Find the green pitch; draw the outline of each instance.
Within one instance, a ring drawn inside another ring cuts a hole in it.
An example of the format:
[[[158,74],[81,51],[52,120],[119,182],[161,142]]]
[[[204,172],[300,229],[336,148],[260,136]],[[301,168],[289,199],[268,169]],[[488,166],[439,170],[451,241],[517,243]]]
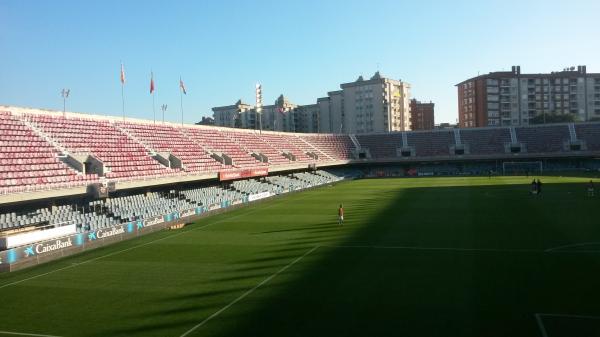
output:
[[[600,330],[600,198],[587,198],[584,178],[543,177],[543,196],[529,195],[529,177],[491,178],[364,179],[302,192],[200,220],[182,230],[157,233],[23,271],[0,275],[0,331],[57,336],[480,336],[599,336]],[[337,206],[344,203],[346,221],[343,227],[337,225]]]

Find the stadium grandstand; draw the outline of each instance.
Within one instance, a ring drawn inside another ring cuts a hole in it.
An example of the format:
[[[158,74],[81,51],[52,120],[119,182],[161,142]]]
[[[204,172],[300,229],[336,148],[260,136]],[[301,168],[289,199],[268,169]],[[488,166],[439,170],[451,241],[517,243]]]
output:
[[[0,0],[0,337],[386,337],[390,336],[525,337],[600,337],[600,89],[599,0],[540,1],[65,1]]]
[[[544,125],[540,126],[442,130],[350,135],[342,134],[301,134],[221,128],[193,125],[157,124],[150,121],[129,119],[123,121],[117,117],[93,116],[18,108],[4,107],[0,114],[2,166],[0,188],[3,202],[10,201],[11,196],[24,193],[34,196],[36,191],[71,190],[76,194],[90,184],[112,181],[129,183],[128,187],[150,186],[183,178],[188,181],[216,178],[219,172],[244,168],[267,167],[272,172],[306,168],[307,164],[327,166],[377,161],[446,160],[575,157],[594,156],[600,151],[600,123]]]
[[[228,200],[240,199],[253,193],[269,192],[276,194],[291,187],[304,188],[309,180],[285,180],[288,173],[321,168],[388,163],[403,165],[403,174],[430,172],[453,174],[462,172],[454,162],[475,162],[474,172],[500,171],[503,162],[534,161],[547,160],[550,170],[555,159],[592,158],[600,154],[600,123],[572,124],[555,124],[538,126],[440,130],[370,134],[297,134],[164,123],[115,117],[97,116],[4,106],[0,111],[0,155],[0,201],[4,206],[29,204],[35,201],[88,195],[91,189],[110,189],[110,193],[126,193],[131,190],[174,184],[217,181],[221,177],[229,175],[237,179],[244,170],[260,169],[261,175],[276,174],[278,186],[270,180],[245,186],[235,181],[230,190],[178,190],[178,198],[169,199],[163,194],[136,195],[113,199],[109,202],[93,201],[88,204],[102,209],[103,213],[84,213],[75,206],[67,211],[63,205],[54,209],[42,208],[18,215],[13,212],[1,215],[2,230],[40,223],[65,222],[74,221],[79,229],[87,226],[93,229],[148,217],[159,216],[176,211]],[[206,200],[186,199],[186,193],[206,196]],[[144,208],[126,207],[127,203],[149,205]],[[431,162],[444,163],[432,166]]]
[[[118,117],[87,115],[8,106],[2,106],[0,113],[0,271],[15,271],[86,251],[109,245],[166,229],[177,229],[205,218],[294,193],[316,188],[325,191],[343,181],[372,178],[443,176],[449,177],[480,176],[491,180],[492,176],[527,176],[558,172],[600,172],[600,123],[569,123],[522,127],[503,127],[355,134],[301,134],[166,123]],[[270,214],[263,210],[280,204],[272,203],[255,209],[264,213],[262,217],[244,216],[245,221],[258,221],[258,225],[244,229],[244,235],[273,234],[275,240],[284,233],[303,229],[279,229],[256,233],[262,223],[286,218],[286,209]],[[349,193],[342,198],[359,198],[369,191],[371,184]],[[366,211],[374,207],[367,198],[353,207]],[[313,229],[312,214],[303,214],[301,220]],[[381,191],[396,184],[385,179]],[[220,217],[209,224],[229,220]],[[350,245],[345,248],[363,248],[359,245]],[[318,213],[318,207],[306,210]],[[160,336],[161,328],[152,333]],[[328,202],[338,207],[337,200]],[[307,254],[322,246],[315,246]],[[12,286],[16,281],[1,286]]]

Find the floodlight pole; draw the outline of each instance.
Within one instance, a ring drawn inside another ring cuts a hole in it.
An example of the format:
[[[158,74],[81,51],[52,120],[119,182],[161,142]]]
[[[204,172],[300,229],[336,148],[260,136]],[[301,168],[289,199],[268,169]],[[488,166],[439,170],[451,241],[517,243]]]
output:
[[[165,111],[167,110],[167,106],[168,105],[165,104],[161,105],[162,115],[162,122],[164,125],[164,120],[165,122],[164,117]]]
[[[259,133],[262,134],[262,88],[261,84],[257,83],[256,86],[256,92],[255,90],[256,96],[256,106],[255,110],[257,115],[259,127]]]
[[[63,117],[67,116],[66,115],[66,100],[69,96],[70,92],[70,89],[63,88],[61,94],[63,98]]]

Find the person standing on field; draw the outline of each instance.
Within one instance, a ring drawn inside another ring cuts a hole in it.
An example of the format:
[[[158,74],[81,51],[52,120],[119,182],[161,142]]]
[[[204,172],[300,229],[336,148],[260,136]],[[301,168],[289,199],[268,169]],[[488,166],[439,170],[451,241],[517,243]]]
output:
[[[538,193],[537,190],[537,183],[534,178],[531,184],[531,189],[530,193],[532,194],[536,194]]]
[[[590,180],[587,188],[588,196],[590,197],[594,197],[594,185],[592,180]]]
[[[344,219],[344,211],[343,206],[341,203],[338,210],[338,221],[339,225],[343,225]]]

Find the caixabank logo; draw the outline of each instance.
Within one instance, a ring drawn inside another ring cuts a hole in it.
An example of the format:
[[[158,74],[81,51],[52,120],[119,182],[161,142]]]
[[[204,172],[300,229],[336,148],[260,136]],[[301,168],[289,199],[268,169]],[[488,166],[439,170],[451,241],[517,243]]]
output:
[[[120,227],[115,227],[108,229],[102,229],[92,232],[88,233],[88,240],[93,241],[99,239],[101,239],[111,237],[116,235],[125,234],[126,232],[125,227],[123,226],[118,226]]]
[[[23,253],[26,258],[41,254],[47,253],[66,248],[73,246],[72,237],[67,238],[54,240],[54,241],[45,242],[25,247],[23,250]]]
[[[27,246],[29,247],[25,247],[24,250],[25,257],[29,257],[35,255],[35,253],[33,247],[34,246]]]
[[[164,220],[163,216],[156,216],[158,217],[148,218],[150,219],[145,220],[144,225],[146,227],[155,225],[160,224],[164,222]]]
[[[185,210],[180,212],[180,218],[183,218],[195,215],[196,213],[196,209],[192,208],[192,209]]]

